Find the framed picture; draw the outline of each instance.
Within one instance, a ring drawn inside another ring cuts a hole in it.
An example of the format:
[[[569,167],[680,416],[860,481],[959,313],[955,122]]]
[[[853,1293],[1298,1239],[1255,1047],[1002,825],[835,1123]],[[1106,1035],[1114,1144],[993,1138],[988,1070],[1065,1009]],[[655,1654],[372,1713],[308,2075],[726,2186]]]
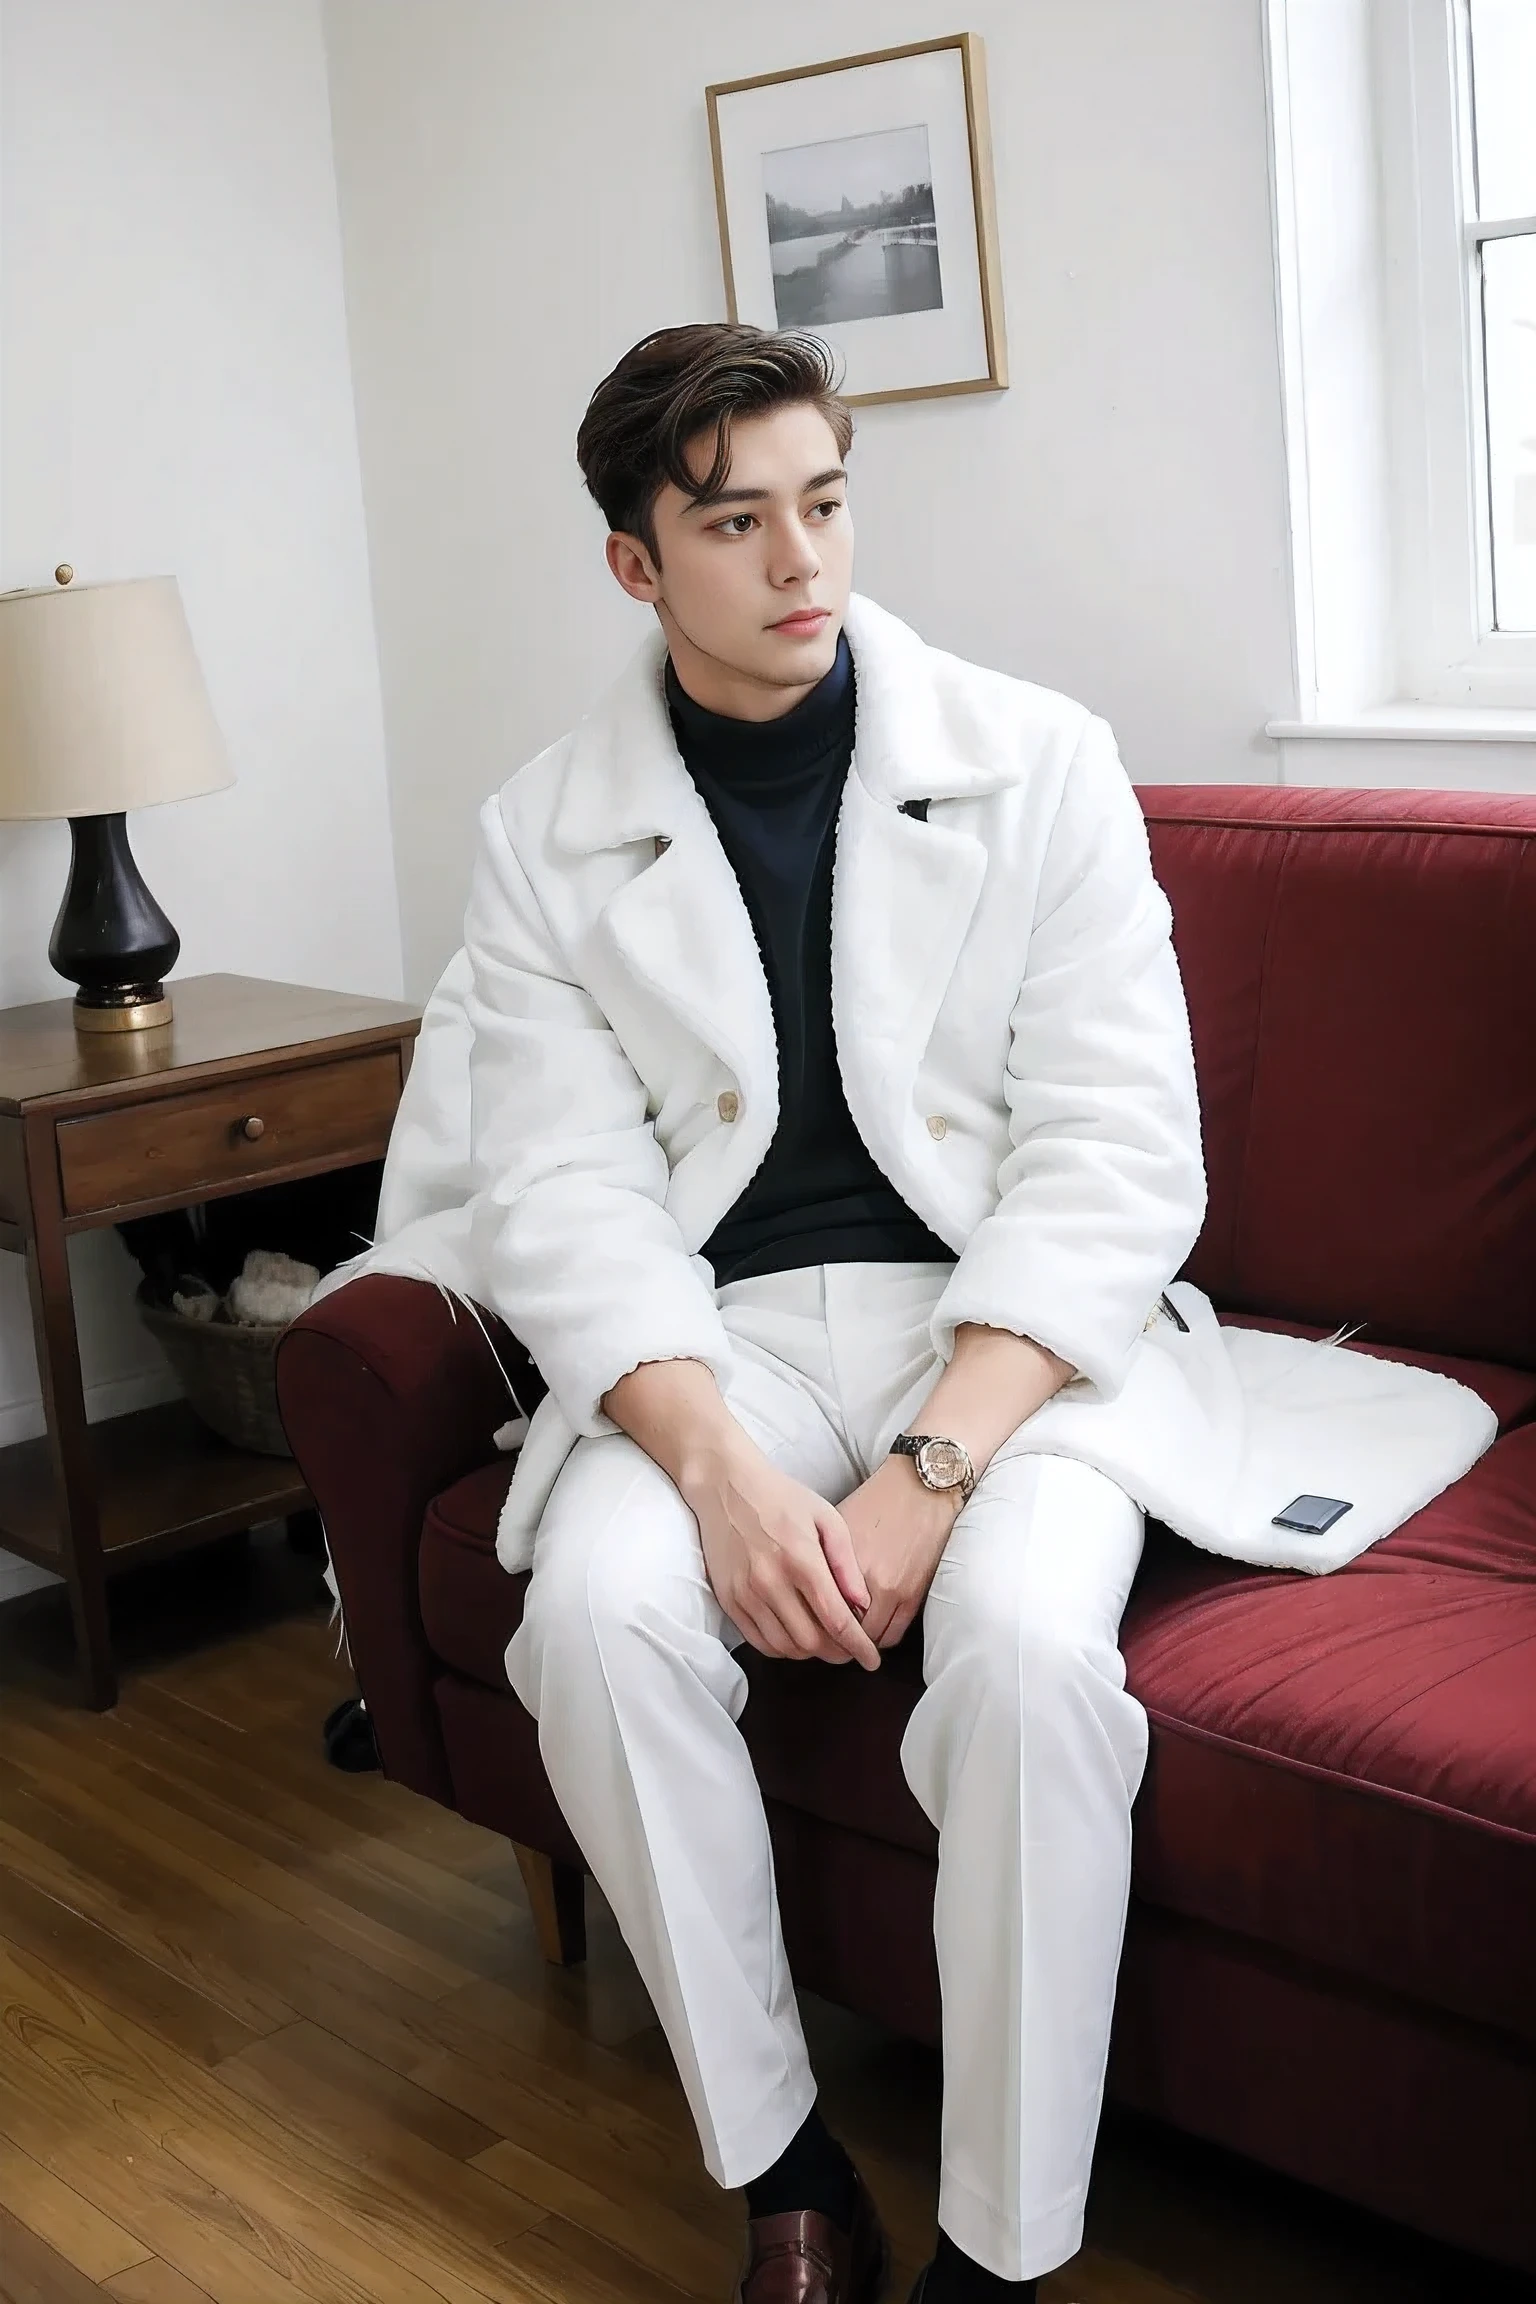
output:
[[[867,402],[1003,388],[1007,381],[983,47],[979,35],[965,33],[711,87],[706,90],[729,315],[764,327],[810,329],[842,355],[847,399]]]

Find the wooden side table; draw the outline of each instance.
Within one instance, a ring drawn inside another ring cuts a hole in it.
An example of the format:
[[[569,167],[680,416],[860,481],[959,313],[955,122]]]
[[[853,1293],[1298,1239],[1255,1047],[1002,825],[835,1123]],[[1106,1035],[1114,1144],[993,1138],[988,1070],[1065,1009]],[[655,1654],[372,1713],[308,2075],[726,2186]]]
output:
[[[69,1588],[83,1696],[97,1710],[117,1701],[105,1585],[112,1571],[306,1507],[312,1500],[292,1461],[237,1450],[213,1435],[181,1400],[87,1425],[66,1244],[70,1234],[382,1157],[420,1023],[417,1011],[388,1002],[223,974],[173,981],[174,1021],[154,1031],[77,1037],[69,998],[0,1011],[0,1247],[25,1256],[47,1436],[0,1450],[0,1545],[63,1576]]]

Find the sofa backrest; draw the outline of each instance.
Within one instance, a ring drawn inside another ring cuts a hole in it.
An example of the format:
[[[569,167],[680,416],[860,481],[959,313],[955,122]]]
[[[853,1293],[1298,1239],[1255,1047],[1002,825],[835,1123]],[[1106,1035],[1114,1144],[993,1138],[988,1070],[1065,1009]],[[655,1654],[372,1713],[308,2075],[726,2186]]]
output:
[[[1169,898],[1191,1016],[1209,1183],[1208,1217],[1185,1272],[1218,1306],[1325,1324],[1365,1321],[1367,1338],[1536,1368],[1536,798],[1490,794],[1224,786],[1140,786],[1156,874]]]

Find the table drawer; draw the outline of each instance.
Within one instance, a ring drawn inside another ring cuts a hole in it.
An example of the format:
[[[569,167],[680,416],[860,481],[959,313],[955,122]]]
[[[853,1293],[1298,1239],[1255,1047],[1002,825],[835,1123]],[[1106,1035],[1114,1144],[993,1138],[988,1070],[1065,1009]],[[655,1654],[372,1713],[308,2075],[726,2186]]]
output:
[[[399,1049],[393,1049],[222,1083],[58,1125],[57,1140],[65,1219],[161,1200],[187,1199],[261,1183],[264,1175],[312,1163],[381,1157],[385,1149],[402,1086]]]

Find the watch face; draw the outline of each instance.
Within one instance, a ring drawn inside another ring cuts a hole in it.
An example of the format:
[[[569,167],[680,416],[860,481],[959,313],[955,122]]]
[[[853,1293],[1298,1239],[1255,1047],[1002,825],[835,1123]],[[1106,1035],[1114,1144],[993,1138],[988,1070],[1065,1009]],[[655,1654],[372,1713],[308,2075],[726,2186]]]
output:
[[[962,1452],[955,1443],[942,1439],[930,1439],[924,1443],[918,1454],[919,1468],[925,1480],[934,1488],[945,1489],[962,1486],[966,1468]]]

